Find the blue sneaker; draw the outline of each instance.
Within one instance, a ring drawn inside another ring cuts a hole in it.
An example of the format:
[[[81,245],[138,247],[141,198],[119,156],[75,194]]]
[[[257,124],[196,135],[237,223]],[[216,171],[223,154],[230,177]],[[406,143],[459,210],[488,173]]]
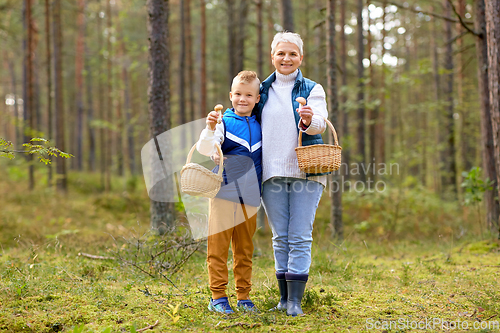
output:
[[[234,312],[229,303],[227,297],[224,297],[214,300],[212,298],[208,306],[208,310],[215,312],[217,312],[227,314],[233,314]]]
[[[237,303],[237,308],[241,310],[242,311],[250,312],[254,312],[258,313],[261,311],[259,311],[251,300],[239,300]]]

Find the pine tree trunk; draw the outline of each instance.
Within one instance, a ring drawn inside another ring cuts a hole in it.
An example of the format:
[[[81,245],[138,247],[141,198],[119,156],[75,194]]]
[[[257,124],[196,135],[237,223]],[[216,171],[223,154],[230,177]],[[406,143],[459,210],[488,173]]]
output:
[[[206,88],[207,82],[206,77],[207,73],[206,66],[206,40],[207,36],[206,29],[206,5],[205,0],[200,0],[201,2],[200,8],[201,32],[201,66],[201,90],[200,113],[200,118],[204,118],[206,115],[208,110],[207,107],[207,86]]]
[[[357,132],[358,148],[358,153],[360,157],[359,163],[360,177],[360,181],[364,183],[366,182],[366,174],[363,170],[366,162],[365,141],[365,119],[364,82],[363,84],[364,76],[364,69],[363,64],[364,54],[363,21],[362,13],[363,11],[363,0],[358,0],[357,24],[358,35],[357,38],[358,46],[357,50],[358,56],[357,60],[358,72],[358,92],[357,96],[358,108],[357,112],[358,120]]]
[[[493,149],[495,159],[497,182],[500,185],[500,82],[499,84],[500,76],[500,0],[485,0],[486,10],[486,30],[488,53],[488,82],[489,90],[491,119],[492,125]],[[498,195],[500,198],[500,186],[498,187]],[[500,225],[498,221],[496,225]]]
[[[238,20],[238,29],[236,32],[235,41],[236,39],[236,50],[231,50],[236,53],[236,62],[235,75],[244,69],[245,41],[246,37],[246,24],[248,13],[248,1],[240,0],[239,8],[238,9],[239,13]]]
[[[382,62],[381,71],[381,75],[380,84],[381,84],[379,97],[380,101],[379,114],[377,122],[377,129],[379,157],[379,163],[386,163],[385,132],[386,107],[385,98],[385,91],[386,87],[385,80],[385,70],[386,72],[385,62]],[[385,29],[386,21],[386,13],[387,1],[385,0],[383,2],[383,11],[382,21],[384,28],[382,31],[382,40],[381,44],[382,52],[382,59],[384,59],[386,52],[384,40],[385,40],[387,33]]]
[[[179,92],[179,103],[180,121],[182,125],[188,122],[187,113],[185,102],[185,91],[186,83],[185,85],[186,62],[186,46],[185,25],[181,23],[180,28],[180,41],[179,64],[179,86],[178,84]],[[185,0],[179,0],[180,16],[181,22],[185,22]]]
[[[62,49],[63,45],[61,19],[61,0],[54,0],[53,7],[53,20],[54,42],[54,58],[53,56],[55,75],[55,97],[56,143],[57,148],[65,152],[65,136],[64,134],[65,124],[64,120],[65,116],[64,111],[63,92],[62,63],[63,65]],[[66,192],[67,190],[66,160],[60,157],[56,159],[57,163],[56,171],[57,175],[57,186],[58,190]]]
[[[263,50],[263,0],[256,0],[257,24],[257,71],[259,78],[261,81],[265,79],[263,71],[263,63],[264,59]]]
[[[328,62],[327,82],[329,115],[329,119],[332,124],[337,124],[339,116],[337,85],[337,64],[335,46],[335,24],[336,0],[329,0],[327,3],[327,64]],[[331,209],[330,213],[332,224],[332,228],[333,232],[332,237],[337,239],[340,243],[343,239],[342,205],[341,177],[339,172],[334,172],[331,177],[332,179],[332,184],[336,184],[336,188],[330,188],[331,198]],[[329,135],[330,141],[332,137]]]
[[[88,147],[89,151],[88,160],[88,170],[94,173],[96,166],[96,134],[94,129],[92,125],[94,118],[94,114],[93,95],[92,82],[93,74],[90,65],[90,52],[89,48],[88,43],[84,42],[85,56],[86,58],[84,67],[86,72],[86,86],[87,108],[87,120],[86,125],[88,133],[89,146]]]
[[[294,32],[294,25],[293,8],[292,1],[290,0],[281,0],[282,25],[284,31]]]
[[[110,124],[113,107],[112,82],[112,49],[111,38],[112,34],[111,29],[112,25],[111,0],[106,0],[106,24],[108,33],[107,36],[107,63],[106,86],[106,93],[107,97],[105,110],[103,110],[104,118],[107,124]],[[111,191],[111,169],[112,161],[111,157],[113,152],[112,149],[113,134],[109,128],[105,128],[106,136],[109,141],[105,143],[105,154],[104,156],[106,161],[105,166],[105,191]]]
[[[97,41],[98,45],[97,60],[97,70],[96,70],[98,81],[97,79],[98,87],[98,108],[99,110],[98,117],[101,121],[105,121],[105,111],[104,92],[102,60],[103,60],[102,19],[100,15],[102,9],[101,0],[98,0],[99,6],[99,13],[97,17]],[[100,172],[100,176],[101,190],[105,191],[106,187],[106,154],[107,134],[105,129],[102,125],[99,129]]]
[[[27,31],[27,43],[25,59],[26,59],[26,81],[25,85],[26,89],[26,95],[27,99],[24,101],[26,113],[25,114],[25,119],[28,118],[29,122],[29,136],[30,138],[34,137],[35,123],[35,114],[34,95],[33,86],[34,80],[33,65],[34,43],[34,33],[32,17],[32,0],[25,0],[25,9],[26,18],[25,16]],[[33,155],[29,154],[28,156],[29,166],[29,189],[33,190],[35,186],[34,170]]]
[[[445,128],[447,148],[446,153],[446,171],[444,184],[446,184],[450,190],[451,195],[456,198],[457,191],[456,184],[457,179],[456,166],[455,146],[454,123],[453,84],[454,75],[453,54],[452,44],[448,43],[446,47],[445,60],[444,66],[447,72],[445,75],[445,92],[444,92],[446,103],[446,118]],[[452,39],[452,31],[451,22],[445,20],[445,37],[448,41]],[[444,0],[446,7],[446,14],[449,18],[451,15],[451,5],[445,0]]]
[[[84,114],[83,105],[83,79],[84,57],[84,51],[85,17],[84,13],[85,11],[85,4],[84,0],[78,0],[77,28],[78,32],[76,42],[75,67],[76,93],[76,105],[75,105],[77,113],[76,128],[76,134],[77,148],[75,156],[77,170],[82,171],[83,167],[83,112]]]
[[[485,0],[477,0],[475,3],[475,31],[482,35],[476,38],[476,53],[478,64],[478,82],[481,112],[481,135],[482,157],[484,174],[484,178],[488,179],[493,182],[492,188],[485,191],[486,221],[491,230],[495,235],[499,230],[499,220],[500,210],[499,203],[495,198],[498,192],[497,172],[495,168],[495,157],[492,128],[492,122],[490,108],[490,99],[488,84],[488,50],[486,34],[486,25]]]
[[[231,85],[232,79],[238,74],[237,65],[237,59],[236,50],[237,40],[236,42],[237,36],[237,22],[235,19],[235,4],[234,0],[226,0],[227,12],[228,46],[229,72],[228,81]]]
[[[346,142],[351,142],[349,135],[349,114],[346,106],[347,102],[347,91],[346,89],[348,84],[347,77],[347,39],[345,31],[346,23],[346,4],[347,0],[341,0],[340,5],[340,25],[342,28],[340,36],[341,38],[341,54],[340,58],[341,64],[340,63],[341,71],[341,83],[342,87],[340,97],[341,95],[341,103],[342,107],[341,110],[343,117],[343,121],[341,127],[340,137],[343,138],[342,165],[347,166],[344,171],[341,165],[341,175],[343,175],[345,181],[348,181],[350,177],[349,167],[351,147],[350,146],[346,147]]]
[[[376,127],[378,119],[378,107],[375,105],[371,105],[368,111],[368,116],[369,122],[368,126],[369,134],[368,132],[369,140],[369,149],[368,172],[373,174],[368,178],[374,178],[370,180],[375,181],[375,171],[377,138]],[[369,72],[370,77],[369,86],[369,96],[368,101],[373,102],[377,97],[375,85],[376,80],[375,73],[375,64],[371,60],[373,36],[368,28],[367,33],[368,42],[367,40],[367,57],[370,61]],[[368,9],[368,26],[371,26],[373,24]],[[367,8],[370,4],[370,0],[367,0]],[[372,172],[371,167],[373,167],[373,172]]]
[[[192,42],[191,19],[191,0],[185,0],[186,11],[185,14],[186,41],[187,72],[187,77],[188,81],[187,84],[187,88],[189,104],[189,121],[193,121],[196,119],[195,110],[195,96],[194,81],[195,83],[194,74],[193,56],[192,47]]]
[[[167,44],[168,32],[168,0],[148,0],[147,4],[148,16],[149,56],[149,75],[148,106],[150,121],[150,137],[156,139],[156,136],[170,129],[169,87],[169,53]],[[173,225],[174,217],[174,205],[170,203],[151,201],[151,206],[150,215],[152,228],[159,231],[159,233],[163,233]]]

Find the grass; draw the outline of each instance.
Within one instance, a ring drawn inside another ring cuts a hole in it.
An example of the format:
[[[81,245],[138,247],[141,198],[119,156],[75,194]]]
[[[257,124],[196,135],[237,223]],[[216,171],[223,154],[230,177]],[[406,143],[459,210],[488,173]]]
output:
[[[400,201],[398,222],[383,223],[383,214],[394,216],[390,198],[347,197],[345,201],[346,241],[339,245],[328,239],[328,207],[325,199],[319,210],[315,228],[310,277],[303,301],[304,317],[291,318],[282,313],[267,312],[278,302],[278,291],[274,276],[274,264],[269,231],[259,231],[254,238],[255,249],[252,298],[262,312],[258,314],[237,313],[227,316],[209,312],[207,308],[210,292],[208,288],[205,255],[201,252],[195,253],[180,272],[167,279],[155,279],[116,260],[95,260],[77,255],[81,252],[110,257],[118,251],[126,251],[119,239],[134,239],[148,230],[148,200],[141,185],[114,183],[115,192],[102,194],[95,190],[99,185],[98,175],[71,174],[69,195],[60,195],[51,190],[43,189],[30,193],[23,189],[26,183],[23,174],[10,165],[9,178],[0,180],[0,200],[2,211],[0,219],[0,332],[132,332],[159,322],[151,331],[158,332],[194,331],[207,332],[305,332],[357,332],[366,331],[411,332],[410,323],[439,320],[439,325],[425,331],[444,331],[453,322],[468,323],[469,331],[498,332],[498,328],[491,327],[493,321],[500,320],[500,298],[498,294],[500,271],[499,243],[492,240],[481,240],[474,235],[474,223],[463,218],[462,211],[453,212],[453,207],[443,203],[419,202],[419,194],[406,193],[407,200]],[[228,294],[232,304],[236,302],[231,268]],[[490,328],[474,330],[474,323],[480,325],[489,322]],[[420,228],[411,235],[406,234],[412,223]],[[355,227],[365,220],[364,228]],[[458,230],[467,230],[461,237]]]

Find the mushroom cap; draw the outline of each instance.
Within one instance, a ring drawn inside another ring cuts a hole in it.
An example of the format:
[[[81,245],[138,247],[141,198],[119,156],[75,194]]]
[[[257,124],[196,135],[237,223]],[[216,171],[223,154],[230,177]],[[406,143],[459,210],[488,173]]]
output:
[[[302,97],[298,97],[297,99],[296,97],[296,101],[300,103],[301,105],[305,105],[306,103],[306,99]]]
[[[217,104],[214,108],[215,111],[221,111],[223,109],[223,105],[219,104]]]

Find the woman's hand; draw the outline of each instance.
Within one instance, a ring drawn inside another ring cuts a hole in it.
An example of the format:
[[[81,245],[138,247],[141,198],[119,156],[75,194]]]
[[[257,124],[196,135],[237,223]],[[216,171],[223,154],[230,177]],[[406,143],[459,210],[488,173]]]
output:
[[[312,116],[314,115],[313,111],[311,107],[307,105],[305,105],[298,109],[297,110],[301,118],[301,120],[305,127],[308,127],[310,124],[312,120]]]
[[[214,130],[218,122],[219,116],[220,116],[219,112],[215,111],[211,111],[208,115],[206,121],[207,127],[213,131]]]

